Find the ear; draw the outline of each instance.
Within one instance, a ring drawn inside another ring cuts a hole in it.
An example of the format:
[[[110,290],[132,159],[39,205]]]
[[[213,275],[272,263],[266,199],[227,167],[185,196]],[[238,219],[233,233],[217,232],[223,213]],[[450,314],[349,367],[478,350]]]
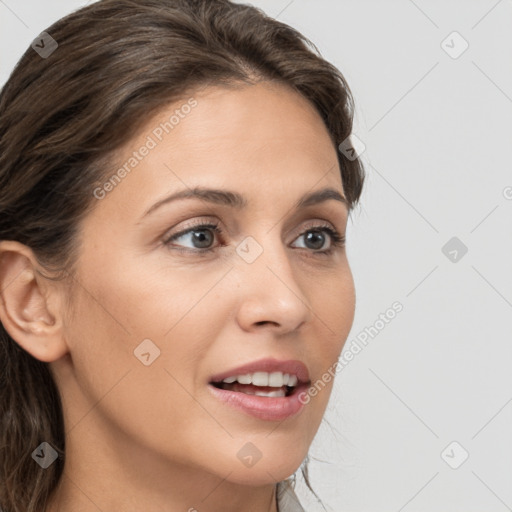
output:
[[[60,306],[63,302],[61,296],[62,292],[58,286],[58,281],[49,280],[41,274],[42,268],[30,248],[18,242],[12,241],[0,241],[0,321],[12,339],[35,358],[44,362],[52,362],[58,360],[69,351],[64,337]]]

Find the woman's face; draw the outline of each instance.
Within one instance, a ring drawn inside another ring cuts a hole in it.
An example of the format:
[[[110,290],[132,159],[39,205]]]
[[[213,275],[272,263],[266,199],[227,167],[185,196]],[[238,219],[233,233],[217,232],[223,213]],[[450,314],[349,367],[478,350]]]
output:
[[[118,155],[111,185],[102,183],[90,195],[96,205],[80,225],[81,248],[64,326],[69,355],[51,364],[63,398],[70,461],[73,457],[73,447],[86,446],[115,460],[154,459],[166,465],[204,471],[237,483],[264,484],[288,477],[300,466],[319,426],[334,383],[325,381],[320,391],[303,407],[295,397],[275,398],[252,396],[253,386],[240,386],[238,391],[222,391],[211,385],[212,377],[237,376],[237,367],[265,359],[302,362],[309,374],[301,378],[315,384],[335,364],[352,325],[355,300],[353,282],[344,246],[337,246],[328,229],[345,235],[348,211],[345,203],[332,197],[297,207],[302,197],[329,187],[344,196],[335,148],[319,115],[305,99],[285,86],[264,83],[232,89],[210,87],[159,112]],[[209,198],[185,197],[156,205],[176,192],[191,191],[196,187],[220,190],[231,195],[214,194]],[[278,369],[257,364],[252,372]],[[296,373],[298,366],[294,363],[282,373]],[[282,412],[281,402],[289,404],[288,415]],[[234,195],[243,197],[244,206],[233,200]],[[242,397],[238,406],[230,400]]]

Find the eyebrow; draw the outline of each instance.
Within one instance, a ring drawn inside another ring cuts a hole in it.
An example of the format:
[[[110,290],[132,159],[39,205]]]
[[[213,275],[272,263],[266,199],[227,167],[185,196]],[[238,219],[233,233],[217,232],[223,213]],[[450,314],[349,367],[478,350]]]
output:
[[[194,187],[177,192],[157,202],[148,209],[142,217],[146,217],[163,205],[177,200],[191,198],[201,199],[210,203],[227,206],[240,210],[246,207],[248,203],[245,197],[238,193],[233,191],[200,187]],[[339,191],[333,188],[324,188],[319,190],[305,194],[295,204],[296,209],[303,208],[321,203],[330,200],[335,200],[341,202],[348,208],[348,201]]]

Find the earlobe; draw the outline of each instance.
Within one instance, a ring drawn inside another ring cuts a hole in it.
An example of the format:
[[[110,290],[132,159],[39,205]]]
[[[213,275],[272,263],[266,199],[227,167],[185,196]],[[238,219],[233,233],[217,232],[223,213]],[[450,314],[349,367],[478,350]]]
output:
[[[60,302],[59,291],[53,282],[45,278],[38,270],[39,265],[31,249],[21,243],[12,241],[1,241],[0,246],[0,322],[13,340],[34,357],[44,362],[50,362],[58,360],[69,351],[63,335],[61,312],[57,307]]]

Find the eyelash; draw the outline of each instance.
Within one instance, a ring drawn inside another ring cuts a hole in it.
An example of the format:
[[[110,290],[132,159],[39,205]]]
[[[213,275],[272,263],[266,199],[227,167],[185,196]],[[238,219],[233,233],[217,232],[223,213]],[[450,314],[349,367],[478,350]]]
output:
[[[339,248],[345,246],[345,236],[340,235],[339,232],[327,225],[316,225],[308,228],[299,235],[299,237],[309,232],[316,231],[327,232],[332,239],[331,248],[323,251],[317,251],[311,250],[314,254],[318,254],[324,256],[330,256],[333,252],[335,248]],[[163,241],[164,245],[169,246],[172,241],[192,231],[198,231],[206,229],[212,229],[217,235],[221,236],[223,232],[218,223],[201,223],[175,234]],[[183,252],[198,254],[205,254],[214,251],[215,247],[199,249],[201,248],[192,249],[175,247],[174,249]]]

